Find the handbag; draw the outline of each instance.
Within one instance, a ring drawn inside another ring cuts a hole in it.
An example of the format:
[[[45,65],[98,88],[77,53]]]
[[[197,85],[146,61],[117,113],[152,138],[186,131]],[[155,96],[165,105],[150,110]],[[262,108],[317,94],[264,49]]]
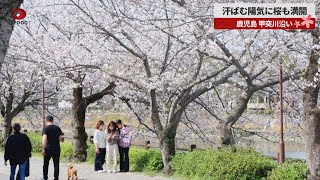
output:
[[[121,142],[121,147],[126,148],[130,147],[132,142],[132,136],[130,135],[122,135],[121,139],[122,143]]]
[[[28,157],[25,169],[25,177],[29,177],[30,173],[30,160]]]
[[[30,173],[30,160],[29,157],[26,161],[25,173],[25,177],[29,177]],[[19,171],[18,172],[16,178],[16,180],[20,180]]]

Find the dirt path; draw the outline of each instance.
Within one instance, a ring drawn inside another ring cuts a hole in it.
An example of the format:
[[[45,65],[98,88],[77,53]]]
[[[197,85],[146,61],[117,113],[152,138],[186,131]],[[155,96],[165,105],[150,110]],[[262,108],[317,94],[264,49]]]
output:
[[[84,164],[86,163],[83,163],[79,164],[74,164],[75,167],[78,171],[79,180],[104,180],[108,179],[113,180],[168,180],[171,178],[161,177],[152,177],[143,175],[136,173],[114,173],[116,174],[100,173],[94,172],[93,169],[92,165]],[[26,179],[29,180],[40,180],[42,177],[42,158],[40,157],[35,157],[30,160],[31,166],[30,172],[31,176]],[[3,163],[3,155],[1,152],[0,157],[0,179],[2,180],[9,179],[10,170],[10,166],[4,166]],[[67,164],[65,163],[61,163],[60,166],[60,179],[62,180],[66,180],[67,178]],[[49,180],[53,180],[53,164],[51,161],[49,171]]]

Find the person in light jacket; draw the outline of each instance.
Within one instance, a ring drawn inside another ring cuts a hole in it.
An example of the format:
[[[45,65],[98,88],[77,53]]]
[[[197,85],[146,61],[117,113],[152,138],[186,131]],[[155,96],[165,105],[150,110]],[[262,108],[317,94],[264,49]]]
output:
[[[129,148],[131,144],[131,138],[129,135],[130,128],[123,124],[124,123],[120,120],[118,120],[116,121],[119,133],[120,134],[118,146],[119,147],[120,161],[120,172],[128,172],[129,170]],[[130,137],[129,141],[128,142],[128,137]],[[127,141],[124,140],[126,139]]]
[[[118,146],[119,134],[117,128],[117,124],[113,121],[111,121],[108,126],[107,129],[106,138],[107,146],[106,144],[107,158],[107,172],[110,173],[110,172],[115,173],[117,172],[117,162]],[[112,159],[114,164],[112,172],[110,167],[111,159]]]

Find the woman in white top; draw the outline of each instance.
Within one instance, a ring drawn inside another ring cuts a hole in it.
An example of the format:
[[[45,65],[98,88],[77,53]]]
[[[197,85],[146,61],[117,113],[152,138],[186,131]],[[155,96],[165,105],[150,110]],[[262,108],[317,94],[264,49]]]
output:
[[[105,126],[104,125],[104,121],[101,121],[101,120],[97,122],[96,128],[97,130],[95,131],[93,140],[95,145],[96,151],[96,156],[95,160],[94,169],[95,171],[102,172],[103,170],[103,165],[105,161],[106,151],[105,131],[104,130]]]

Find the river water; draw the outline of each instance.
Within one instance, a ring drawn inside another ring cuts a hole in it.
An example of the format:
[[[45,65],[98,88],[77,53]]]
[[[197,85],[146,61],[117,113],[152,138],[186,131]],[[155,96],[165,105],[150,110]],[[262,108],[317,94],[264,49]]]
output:
[[[265,140],[256,140],[251,142],[250,141],[249,146],[250,146],[261,152],[267,156],[276,157],[278,156],[279,143],[275,143]],[[291,142],[285,142],[285,158],[289,158],[305,160],[306,159],[305,146],[305,145],[301,143]]]
[[[277,158],[278,154],[279,144],[275,143],[262,139],[250,140],[241,138],[237,140],[237,144],[242,146],[244,147],[248,147],[248,146],[253,148],[267,156]],[[289,158],[305,160],[306,159],[305,146],[303,143],[294,142],[290,141],[292,142],[285,142],[285,158]],[[195,139],[189,138],[185,144],[180,143],[182,142],[177,141],[177,148],[188,149],[189,149],[191,144],[196,144],[198,149],[205,149],[211,146],[211,148],[216,148],[221,145],[217,144],[215,144],[209,145],[211,144],[201,142],[200,140],[195,138]],[[133,144],[143,146],[147,140],[151,141],[151,146],[154,147],[158,147],[158,140],[155,138],[140,135],[133,139]],[[93,134],[93,130],[88,133],[89,135]],[[72,137],[71,134],[70,137]]]

